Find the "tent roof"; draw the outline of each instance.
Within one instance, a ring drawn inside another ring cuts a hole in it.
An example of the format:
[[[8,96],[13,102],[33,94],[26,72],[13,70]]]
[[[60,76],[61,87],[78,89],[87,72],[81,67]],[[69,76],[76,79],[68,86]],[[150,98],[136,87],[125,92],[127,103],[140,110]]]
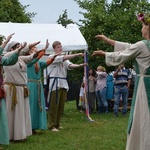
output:
[[[39,49],[45,47],[46,39],[48,39],[50,44],[50,46],[47,51],[47,53],[49,53],[54,50],[52,50],[52,43],[55,41],[59,41],[61,42],[63,47],[63,51],[68,51],[83,50],[87,50],[88,46],[86,42],[77,25],[75,24],[68,24],[66,28],[59,24],[44,24],[26,23],[13,23],[9,22],[11,23],[0,23],[0,34],[7,36],[12,33],[16,33],[15,34],[11,40],[12,41],[18,41],[21,43],[25,41],[28,43],[36,42],[37,41],[41,41],[41,43],[37,46]]]

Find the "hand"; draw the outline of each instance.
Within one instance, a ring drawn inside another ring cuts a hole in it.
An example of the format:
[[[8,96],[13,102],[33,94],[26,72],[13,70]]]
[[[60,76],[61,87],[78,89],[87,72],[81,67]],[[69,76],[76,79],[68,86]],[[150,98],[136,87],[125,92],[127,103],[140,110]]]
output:
[[[40,43],[40,41],[36,42],[35,42],[28,45],[30,50],[32,48],[34,47]]]
[[[93,56],[105,56],[105,52],[101,50],[97,50],[99,51],[93,51],[92,57]]]
[[[118,70],[120,70],[125,66],[122,64],[118,66]]]
[[[19,49],[18,47],[18,52],[20,52],[27,44],[27,42],[22,43],[24,44],[21,43]]]
[[[79,65],[81,67],[85,66],[88,66],[88,63],[84,63]]]
[[[86,54],[82,53],[77,53],[77,56],[80,56],[82,57]]]
[[[61,55],[61,53],[56,53],[53,57],[54,59],[59,55]]]
[[[9,35],[6,39],[5,43],[7,44],[15,33],[13,33]]]
[[[43,51],[44,52],[46,51],[40,50],[36,52],[35,52],[33,56],[33,58],[34,58],[38,57],[39,53]]]
[[[121,65],[119,65],[118,68],[118,70],[121,70]]]
[[[49,46],[49,43],[47,38],[46,43],[44,50],[45,52]]]
[[[100,35],[96,35],[95,38],[99,39],[104,41],[107,37],[105,35],[99,34]]]

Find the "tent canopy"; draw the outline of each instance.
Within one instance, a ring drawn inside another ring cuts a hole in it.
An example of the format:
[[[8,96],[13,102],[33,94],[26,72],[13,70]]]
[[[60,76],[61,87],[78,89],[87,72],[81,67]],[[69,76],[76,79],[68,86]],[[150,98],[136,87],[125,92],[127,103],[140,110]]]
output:
[[[11,23],[0,23],[0,34],[7,36],[12,33],[16,33],[15,34],[11,40],[12,41],[17,41],[21,43],[25,41],[28,43],[32,43],[34,42],[41,41],[39,45],[37,47],[40,49],[44,47],[45,47],[46,39],[48,39],[50,44],[49,49],[48,47],[47,53],[49,53],[53,52],[52,45],[53,42],[56,41],[60,41],[62,44],[64,53],[65,52],[70,51],[83,50],[87,50],[88,46],[86,42],[77,25],[75,24],[68,24],[66,28],[59,24],[44,24],[26,23],[13,23],[9,22]]]

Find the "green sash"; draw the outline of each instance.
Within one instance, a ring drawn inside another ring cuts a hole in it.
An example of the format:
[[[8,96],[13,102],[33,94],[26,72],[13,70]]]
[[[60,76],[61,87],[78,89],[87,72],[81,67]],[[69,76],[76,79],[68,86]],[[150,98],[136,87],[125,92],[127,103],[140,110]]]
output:
[[[133,116],[135,105],[137,91],[139,82],[140,76],[137,76],[136,79],[135,83],[134,92],[133,94],[131,107],[129,119],[127,131],[129,135],[132,126]],[[143,77],[143,79],[145,86],[147,96],[149,109],[150,111],[150,89],[149,91],[150,87],[150,77]],[[139,74],[140,74],[137,62],[136,63],[136,59],[134,63],[136,73]],[[150,41],[147,40],[143,40],[144,44],[145,43],[149,50],[150,52]],[[145,75],[150,75],[150,67],[149,67],[146,72]]]

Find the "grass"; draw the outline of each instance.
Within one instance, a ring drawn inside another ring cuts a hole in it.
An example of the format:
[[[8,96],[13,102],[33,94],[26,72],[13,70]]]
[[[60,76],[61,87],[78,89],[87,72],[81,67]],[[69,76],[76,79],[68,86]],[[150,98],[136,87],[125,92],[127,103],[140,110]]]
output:
[[[4,149],[9,150],[123,150],[125,149],[126,141],[126,132],[128,119],[128,115],[125,117],[123,117],[120,112],[118,119],[113,117],[113,112],[111,112],[107,114],[91,114],[90,117],[96,122],[89,122],[86,117],[84,113],[80,113],[76,108],[76,102],[74,101],[68,101],[70,102],[66,102],[65,107],[64,114],[62,120],[61,126],[63,126],[63,129],[58,132],[53,132],[48,130],[44,131],[39,131],[39,134],[28,137],[27,141],[21,143],[17,143],[11,142],[9,146],[4,146]]]

